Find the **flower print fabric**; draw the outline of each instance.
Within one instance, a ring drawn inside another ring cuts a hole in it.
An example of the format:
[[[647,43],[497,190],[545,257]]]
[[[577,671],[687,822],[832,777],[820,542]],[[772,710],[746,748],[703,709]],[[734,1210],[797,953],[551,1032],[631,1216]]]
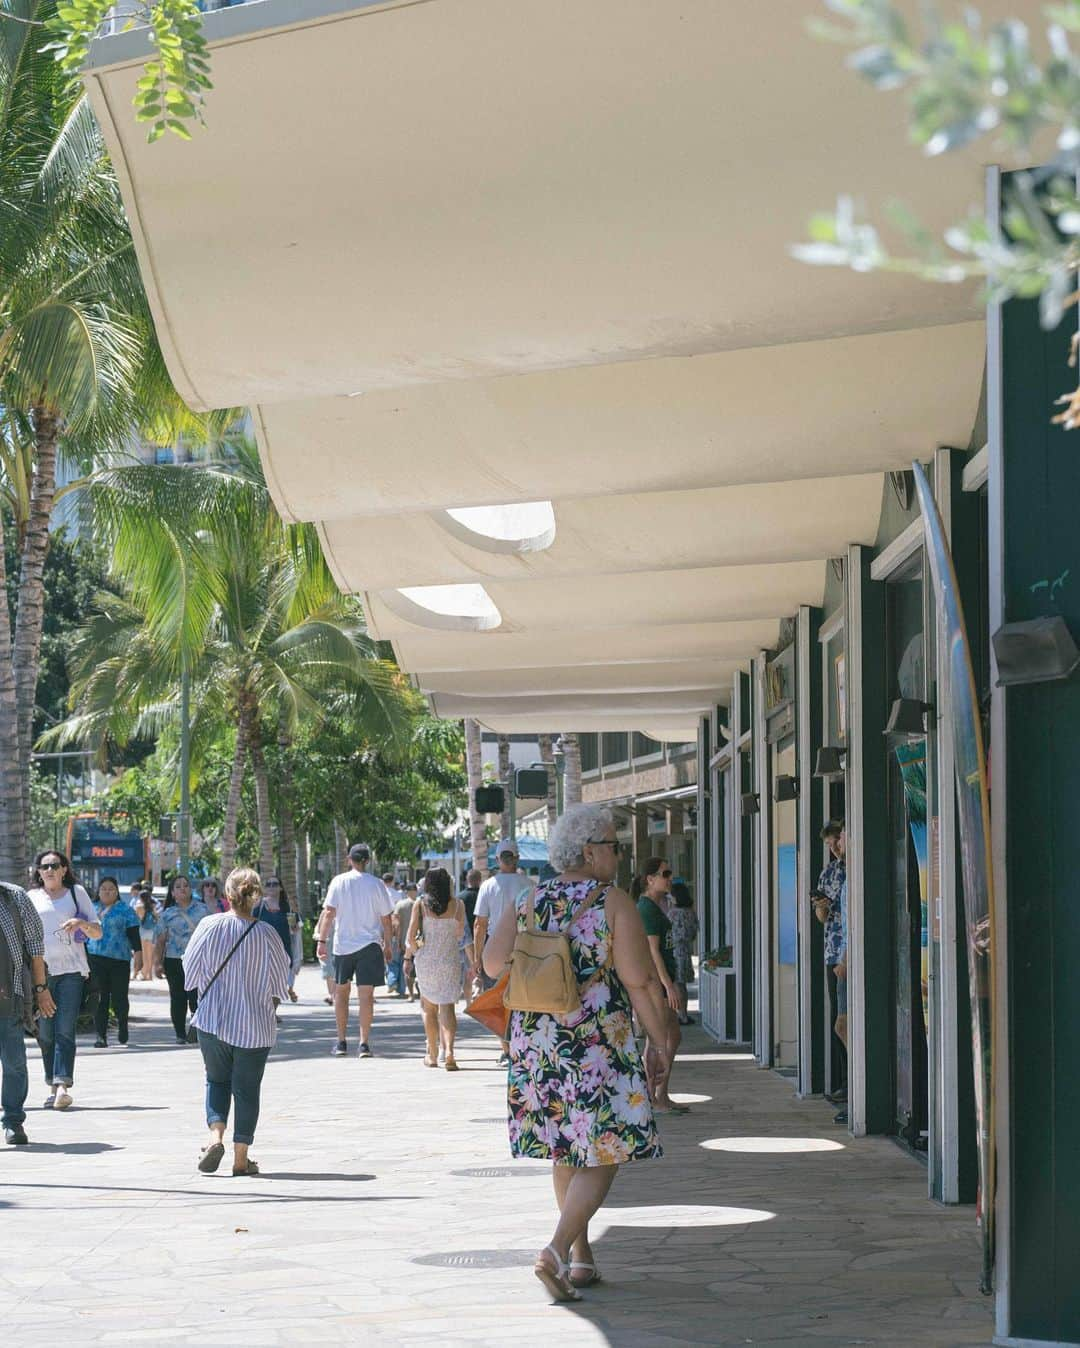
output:
[[[567,930],[582,999],[582,1010],[566,1017],[514,1011],[509,1022],[510,1065],[508,1080],[509,1134],[513,1156],[556,1161],[581,1167],[619,1163],[662,1156],[642,1064],[634,1037],[630,999],[613,966],[611,936],[601,898],[576,922],[571,918],[595,886],[593,880],[568,884],[553,879],[536,890],[535,915],[538,930]],[[518,909],[519,930],[525,924],[523,896]]]
[[[138,927],[138,919],[133,909],[121,898],[108,907],[96,901],[94,905],[98,920],[102,926],[102,937],[87,941],[87,954],[120,960],[131,960],[132,950],[127,933],[128,929]]]

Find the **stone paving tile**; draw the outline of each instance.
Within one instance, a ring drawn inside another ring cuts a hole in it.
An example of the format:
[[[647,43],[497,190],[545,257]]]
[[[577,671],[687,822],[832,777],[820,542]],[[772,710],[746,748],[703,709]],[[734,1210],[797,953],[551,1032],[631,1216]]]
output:
[[[972,1211],[936,1208],[926,1200],[923,1168],[885,1139],[851,1140],[821,1102],[794,1100],[789,1083],[691,1032],[673,1085],[693,1098],[691,1115],[662,1120],[665,1162],[626,1167],[601,1215],[594,1243],[607,1280],[572,1307],[549,1306],[529,1266],[554,1224],[549,1168],[509,1160],[502,1114],[504,1085],[492,1039],[463,1025],[456,1076],[423,1069],[417,1008],[379,1000],[372,1061],[328,1059],[333,1024],[312,969],[303,971],[301,1005],[285,1007],[281,1042],[268,1067],[257,1146],[263,1179],[200,1176],[193,1167],[202,1138],[202,1072],[198,1050],[171,1046],[163,986],[135,985],[134,1048],[95,1051],[81,1040],[73,1111],[45,1114],[35,1080],[28,1124],[35,1146],[0,1152],[0,1323],[5,1344],[173,1344],[278,1346],[386,1341],[402,1348],[513,1343],[516,1348],[664,1348],[684,1344],[934,1345],[989,1344],[991,1308],[977,1293],[979,1251]],[[831,1139],[836,1150],[762,1152],[706,1150],[706,1138]],[[41,1250],[67,1252],[46,1270]]]

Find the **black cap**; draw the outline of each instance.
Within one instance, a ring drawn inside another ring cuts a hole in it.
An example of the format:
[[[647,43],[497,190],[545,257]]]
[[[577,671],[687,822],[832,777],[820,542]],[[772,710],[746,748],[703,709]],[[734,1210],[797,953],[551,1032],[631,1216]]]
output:
[[[348,855],[351,860],[365,861],[370,860],[371,855],[370,850],[366,845],[359,844],[355,844],[350,847]]]

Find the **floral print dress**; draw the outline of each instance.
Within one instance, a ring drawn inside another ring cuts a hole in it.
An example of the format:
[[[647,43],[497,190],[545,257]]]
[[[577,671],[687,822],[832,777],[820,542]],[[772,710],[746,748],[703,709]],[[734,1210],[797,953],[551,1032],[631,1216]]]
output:
[[[613,966],[611,933],[608,927],[603,900],[599,898],[577,922],[572,917],[596,884],[593,880],[569,883],[557,879],[541,884],[535,894],[535,919],[538,930],[565,930],[569,936],[574,966],[581,989],[583,1008],[569,1017],[514,1011],[509,1024],[510,1063],[508,1081],[509,1137],[513,1156],[549,1160],[585,1168],[662,1156],[640,1055],[633,1035],[631,1001]],[[518,927],[524,929],[526,896],[518,901]]]

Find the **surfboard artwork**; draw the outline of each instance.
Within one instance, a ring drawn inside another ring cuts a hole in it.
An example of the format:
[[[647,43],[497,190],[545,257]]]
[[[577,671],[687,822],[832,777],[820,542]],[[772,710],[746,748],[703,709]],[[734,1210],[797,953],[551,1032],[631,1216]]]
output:
[[[992,1290],[994,1258],[995,1135],[993,1109],[993,947],[993,879],[991,862],[989,798],[985,752],[974,673],[954,566],[939,511],[923,468],[916,462],[913,466],[939,620],[939,632],[947,658],[949,699],[953,740],[970,993],[979,1172],[983,1260],[981,1290],[988,1295]]]

